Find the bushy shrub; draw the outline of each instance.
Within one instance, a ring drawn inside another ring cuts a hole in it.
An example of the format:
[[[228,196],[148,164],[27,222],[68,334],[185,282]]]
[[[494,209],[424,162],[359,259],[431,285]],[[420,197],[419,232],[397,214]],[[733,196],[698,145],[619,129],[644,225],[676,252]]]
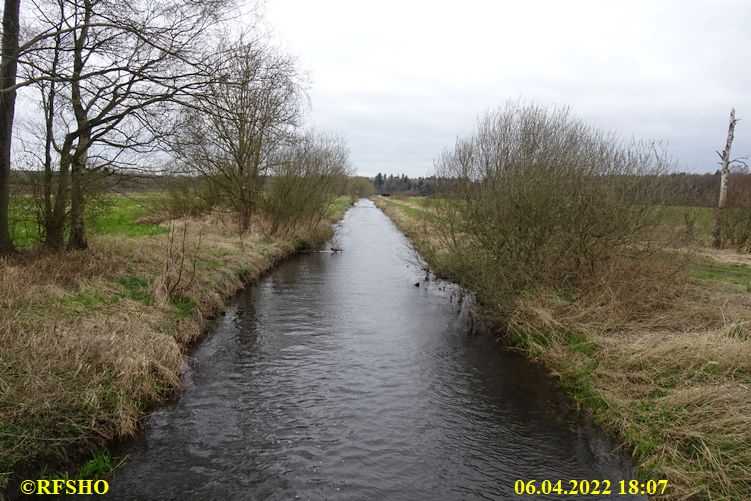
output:
[[[303,226],[309,229],[318,224],[324,217],[335,195],[350,171],[348,152],[342,140],[334,137],[315,135],[311,133],[300,138],[289,148],[281,152],[271,175],[267,181],[267,187],[261,200],[261,206],[269,221],[271,233],[284,236],[297,226]]]
[[[662,212],[656,202],[664,198],[665,184],[658,182],[659,175],[668,171],[669,162],[654,144],[624,143],[613,134],[600,131],[573,116],[566,107],[547,107],[510,102],[479,119],[473,135],[458,139],[454,148],[444,152],[437,164],[442,194],[435,204],[439,213],[437,243],[449,252],[440,253],[452,262],[446,265],[483,296],[501,306],[529,289],[577,290],[600,282],[617,260],[647,260],[655,251],[655,230]]]

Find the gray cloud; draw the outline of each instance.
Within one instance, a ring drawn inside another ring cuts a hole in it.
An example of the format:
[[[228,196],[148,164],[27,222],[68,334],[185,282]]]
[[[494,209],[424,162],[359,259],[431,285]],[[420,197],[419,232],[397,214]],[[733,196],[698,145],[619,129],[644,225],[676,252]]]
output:
[[[741,120],[734,150],[736,156],[751,154],[751,68],[746,64],[751,38],[747,25],[751,15],[751,4],[743,0],[706,2],[676,1],[543,1],[521,2],[383,0],[378,2],[269,0],[266,14],[278,40],[299,58],[313,78],[311,123],[318,127],[340,131],[348,138],[354,162],[362,174],[372,175],[379,171],[424,175],[431,173],[434,158],[460,134],[470,132],[477,115],[510,99],[571,105],[577,115],[603,128],[617,130],[622,136],[665,141],[684,170],[709,171],[716,169],[716,150],[723,146],[730,106],[735,105]]]

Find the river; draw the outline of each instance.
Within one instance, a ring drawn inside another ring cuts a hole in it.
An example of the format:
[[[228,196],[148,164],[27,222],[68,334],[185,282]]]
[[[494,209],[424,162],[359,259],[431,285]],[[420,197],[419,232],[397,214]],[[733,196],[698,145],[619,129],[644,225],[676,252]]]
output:
[[[515,480],[553,480],[596,479],[616,480],[634,478],[629,458],[585,419],[571,410],[547,373],[518,355],[500,348],[491,336],[471,335],[451,285],[423,281],[423,273],[410,262],[409,243],[390,220],[367,199],[351,208],[337,227],[336,244],[342,252],[309,253],[289,260],[237,297],[194,352],[180,397],[150,414],[139,436],[124,449],[127,459],[110,480],[110,499],[340,499],[344,500],[513,499]],[[580,499],[609,499],[613,497],[590,495]],[[552,494],[544,499],[565,499]]]

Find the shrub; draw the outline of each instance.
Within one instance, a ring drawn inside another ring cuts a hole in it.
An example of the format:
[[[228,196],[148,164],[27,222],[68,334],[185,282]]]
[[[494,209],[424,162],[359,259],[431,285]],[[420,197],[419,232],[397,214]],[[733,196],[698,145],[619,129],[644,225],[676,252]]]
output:
[[[218,204],[218,197],[211,185],[206,179],[186,176],[181,176],[170,179],[163,196],[156,199],[154,203],[154,211],[167,213],[172,219],[177,218],[202,215],[212,210]]]
[[[586,289],[606,280],[617,261],[647,261],[656,251],[656,228],[663,212],[656,203],[664,198],[665,183],[659,183],[659,175],[668,171],[669,162],[654,144],[624,143],[613,134],[600,131],[572,116],[567,107],[540,107],[511,101],[504,106],[481,117],[472,136],[458,139],[454,148],[444,152],[437,164],[443,198],[435,203],[438,213],[436,242],[446,250],[447,268],[484,298],[502,308],[530,289]]]
[[[325,216],[334,196],[350,171],[349,156],[343,141],[335,137],[308,133],[297,140],[295,144],[279,154],[279,158],[267,183],[267,189],[261,201],[261,206],[270,223],[270,233],[285,236],[296,227],[314,228]]]

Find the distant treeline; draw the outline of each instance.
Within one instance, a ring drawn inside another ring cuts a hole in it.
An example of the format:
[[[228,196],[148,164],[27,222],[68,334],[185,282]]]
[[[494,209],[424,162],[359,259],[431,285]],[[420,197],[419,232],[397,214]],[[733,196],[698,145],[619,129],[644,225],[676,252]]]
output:
[[[402,194],[425,196],[434,195],[437,191],[438,178],[434,176],[426,177],[411,178],[404,174],[398,175],[389,174],[388,176],[379,172],[372,180],[376,193],[381,195]]]
[[[701,174],[677,173],[666,176],[666,183],[669,189],[665,191],[667,198],[666,203],[673,205],[711,207],[717,206],[720,188],[721,174],[719,170],[712,174]],[[733,207],[746,207],[751,201],[751,174],[742,172],[735,172],[730,174],[728,181],[728,206]]]
[[[661,176],[664,183],[663,198],[663,204],[670,205],[712,207],[717,205],[720,187],[721,174],[719,170],[714,173],[699,174],[691,173],[677,173]],[[447,179],[434,176],[411,178],[405,174],[398,175],[379,173],[375,177],[370,178],[377,194],[386,195],[392,195],[397,194],[419,196],[429,196],[438,194],[441,190],[441,183],[448,183]],[[743,172],[730,173],[728,195],[730,207],[746,206],[751,202],[751,174]]]
[[[714,173],[697,174],[693,173],[674,173],[662,177],[665,185],[664,196],[664,204],[669,205],[710,207],[716,206],[719,194],[721,176],[719,170]],[[157,175],[146,173],[132,173],[113,171],[103,171],[91,176],[92,192],[129,192],[162,191],[186,179],[184,175]],[[353,182],[362,180],[362,184],[371,183],[375,193],[385,195],[434,196],[441,192],[441,183],[446,183],[447,179],[434,176],[422,177],[410,177],[405,174],[391,174],[379,173],[372,178],[351,178]],[[751,204],[751,174],[743,172],[730,173],[728,188],[729,205],[737,207]],[[31,193],[39,182],[44,173],[36,171],[13,171],[13,184],[19,192]],[[370,190],[364,186],[359,190],[361,196],[370,195]],[[344,189],[340,194],[351,191]]]
[[[189,176],[181,175],[127,172],[103,169],[88,171],[86,180],[88,192],[92,194],[111,193],[139,193],[155,191],[163,191],[174,183]],[[15,194],[34,195],[42,184],[45,172],[38,170],[11,170],[11,185]],[[57,182],[57,173],[52,173],[52,179]]]

